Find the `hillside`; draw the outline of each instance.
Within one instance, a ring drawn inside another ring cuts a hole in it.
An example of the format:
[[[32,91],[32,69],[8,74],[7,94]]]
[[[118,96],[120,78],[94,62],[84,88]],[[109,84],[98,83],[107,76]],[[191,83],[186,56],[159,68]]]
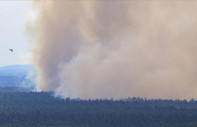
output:
[[[94,100],[66,99],[56,98],[52,96],[52,93],[46,92],[10,92],[6,93],[0,93],[0,127],[197,127],[197,101],[193,100],[189,101],[171,100],[150,100],[139,98],[132,98],[117,100],[104,100],[100,99]]]

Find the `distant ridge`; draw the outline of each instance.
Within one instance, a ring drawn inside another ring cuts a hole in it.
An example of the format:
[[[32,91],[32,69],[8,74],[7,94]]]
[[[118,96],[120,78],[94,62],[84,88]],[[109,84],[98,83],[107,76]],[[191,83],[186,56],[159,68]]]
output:
[[[32,66],[30,65],[10,65],[8,66],[1,66],[0,69],[0,87],[13,87],[24,88],[33,89],[34,85],[33,80],[28,77],[32,77],[28,75],[31,73],[29,72],[33,72],[34,70]]]
[[[0,77],[2,75],[6,76],[4,75],[11,75],[18,74],[16,75],[21,74],[25,74],[29,72],[29,71],[33,69],[34,68],[30,65],[11,65],[7,66],[0,66]]]

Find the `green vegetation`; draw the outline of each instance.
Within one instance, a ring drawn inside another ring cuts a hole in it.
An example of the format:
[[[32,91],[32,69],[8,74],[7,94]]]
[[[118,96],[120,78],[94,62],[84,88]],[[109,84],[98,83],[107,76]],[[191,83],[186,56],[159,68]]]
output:
[[[197,101],[193,100],[189,101],[183,100],[184,101],[176,100],[148,100],[140,98],[130,98],[118,100],[100,100],[102,99],[94,100],[66,99],[56,98],[52,96],[52,93],[48,92],[0,92],[0,127],[197,127]]]

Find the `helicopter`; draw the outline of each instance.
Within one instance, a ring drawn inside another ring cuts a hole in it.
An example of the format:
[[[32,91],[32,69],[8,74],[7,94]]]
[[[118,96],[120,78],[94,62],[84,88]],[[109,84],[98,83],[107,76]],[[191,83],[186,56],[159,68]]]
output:
[[[9,51],[13,52],[14,50],[13,49],[9,49]]]

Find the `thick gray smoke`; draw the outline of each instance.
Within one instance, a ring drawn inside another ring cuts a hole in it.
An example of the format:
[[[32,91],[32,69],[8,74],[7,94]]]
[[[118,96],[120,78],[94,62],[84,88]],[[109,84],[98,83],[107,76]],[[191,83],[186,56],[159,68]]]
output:
[[[37,70],[37,80],[38,84],[37,89],[47,91],[55,91],[57,95],[74,98],[118,98],[138,96],[138,97],[157,98],[170,98],[174,99],[193,98],[197,98],[197,7],[197,2],[193,1],[147,1],[111,0],[78,0],[52,1],[48,0],[44,2],[35,1],[36,15],[35,20],[28,24],[28,28],[32,35],[33,39],[33,63]]]

